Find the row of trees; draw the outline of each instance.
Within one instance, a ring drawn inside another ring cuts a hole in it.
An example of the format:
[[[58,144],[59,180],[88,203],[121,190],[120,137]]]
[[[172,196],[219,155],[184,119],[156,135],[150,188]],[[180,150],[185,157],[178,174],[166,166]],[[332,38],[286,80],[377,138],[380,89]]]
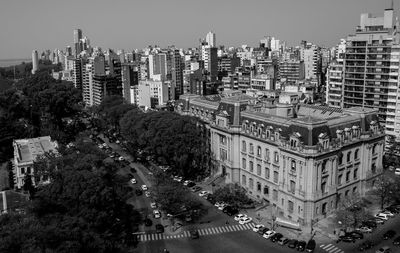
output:
[[[75,136],[79,130],[76,125],[68,125],[63,119],[69,117],[74,117],[82,108],[82,100],[80,91],[74,88],[72,83],[58,81],[54,79],[46,73],[39,73],[17,83],[14,87],[0,93],[0,162],[4,162],[12,157],[12,140],[15,139],[49,135],[54,139],[62,143],[66,143],[74,140]]]
[[[127,252],[127,248],[134,245],[135,241],[132,233],[137,231],[137,227],[141,220],[140,214],[125,202],[132,195],[131,188],[127,186],[128,179],[117,174],[117,167],[112,163],[108,163],[103,153],[90,143],[78,142],[76,148],[61,150],[61,155],[48,154],[37,161],[34,165],[35,177],[49,176],[51,180],[50,184],[39,187],[33,197],[32,204],[25,214],[13,214],[0,216],[0,252]]]

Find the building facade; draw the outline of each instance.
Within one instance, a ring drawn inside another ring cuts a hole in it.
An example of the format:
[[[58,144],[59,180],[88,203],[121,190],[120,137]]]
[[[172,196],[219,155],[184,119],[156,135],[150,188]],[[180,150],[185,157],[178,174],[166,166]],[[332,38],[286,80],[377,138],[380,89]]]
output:
[[[334,210],[343,199],[352,196],[364,196],[366,190],[374,184],[377,176],[381,175],[384,144],[384,133],[379,124],[376,110],[356,108],[341,109],[322,106],[287,104],[281,104],[272,99],[257,102],[254,98],[241,94],[234,96],[211,96],[207,97],[193,96],[182,96],[177,105],[177,111],[182,114],[198,117],[204,122],[210,131],[211,145],[217,165],[213,172],[214,177],[222,177],[226,183],[237,183],[244,187],[250,196],[273,206],[277,217],[304,226],[311,226],[313,220],[323,217]]]

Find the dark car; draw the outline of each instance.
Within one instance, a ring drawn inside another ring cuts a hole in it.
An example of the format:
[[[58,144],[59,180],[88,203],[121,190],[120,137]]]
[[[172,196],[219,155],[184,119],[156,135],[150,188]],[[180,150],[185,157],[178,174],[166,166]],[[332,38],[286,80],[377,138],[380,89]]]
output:
[[[199,237],[199,232],[196,230],[191,230],[190,233],[191,238],[194,239],[198,239]]]
[[[356,239],[351,235],[353,234],[347,233],[345,235],[339,236],[339,240],[337,241],[350,242],[355,242]]]
[[[316,244],[315,240],[311,239],[312,240],[309,240],[306,246],[306,252],[314,252],[316,245]]]
[[[192,187],[196,185],[194,182],[190,182],[187,184],[187,187],[190,187],[188,188]]]
[[[304,241],[299,241],[297,245],[297,250],[300,251],[304,251],[306,247],[307,243]]]
[[[268,228],[264,228],[257,231],[259,232],[256,232],[260,235],[262,235],[269,230],[271,229]]]
[[[294,239],[290,240],[288,243],[288,247],[291,248],[296,248],[298,243],[298,240]]]
[[[136,189],[135,192],[135,193],[137,196],[141,196],[143,193],[144,192],[140,189]]]
[[[375,245],[370,241],[368,240],[359,245],[359,248],[358,246],[359,251],[365,251],[372,248]]]
[[[152,220],[147,218],[144,220],[145,227],[146,226],[152,226]]]
[[[136,173],[137,172],[135,168],[130,168],[130,170],[132,173]]]
[[[238,210],[235,208],[231,206],[228,206],[224,207],[222,211],[227,214],[227,215],[232,216],[238,213]]]
[[[387,240],[395,236],[396,234],[396,232],[392,230],[388,230],[383,236],[383,239],[386,240]]]
[[[207,195],[206,199],[212,204],[214,205],[216,202],[216,201],[215,197],[211,194],[210,194],[208,195]]]
[[[384,209],[385,212],[386,210],[394,214],[398,214],[399,213],[399,209],[395,206],[390,206]]]
[[[164,233],[164,226],[160,224],[156,224],[155,229],[156,227],[156,233]]]
[[[195,186],[191,188],[192,193],[193,192],[197,192],[201,190],[202,188],[198,186]]]
[[[273,243],[274,242],[280,241],[278,240],[284,236],[280,233],[278,233],[274,234],[273,237],[272,235],[270,239]]]
[[[400,235],[399,237],[395,238],[393,242],[394,245],[400,246]]]
[[[371,228],[376,228],[377,226],[377,222],[376,224],[375,220],[366,220],[368,221],[363,221],[362,224],[362,226],[365,226]]]
[[[362,233],[357,231],[353,231],[348,233],[350,234],[354,237],[352,238],[359,239],[363,239],[364,237]]]

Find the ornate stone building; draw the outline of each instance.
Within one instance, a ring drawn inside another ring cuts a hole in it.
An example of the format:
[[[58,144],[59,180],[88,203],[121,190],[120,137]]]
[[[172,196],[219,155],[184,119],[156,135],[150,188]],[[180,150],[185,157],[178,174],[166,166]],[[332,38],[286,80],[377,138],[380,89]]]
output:
[[[260,100],[244,95],[216,95],[204,97],[184,94],[177,102],[176,109],[178,113],[195,116],[204,121],[209,130],[211,145],[219,168],[213,172],[215,177],[223,177],[226,183],[238,183],[247,189],[249,195],[258,200],[266,202],[275,207],[277,216],[301,225],[309,225],[312,221],[322,217],[335,209],[340,201],[354,194],[365,195],[366,190],[372,186],[377,176],[381,174],[384,145],[384,133],[378,122],[377,110],[364,108],[354,108],[342,109],[311,105],[278,104],[275,99]]]

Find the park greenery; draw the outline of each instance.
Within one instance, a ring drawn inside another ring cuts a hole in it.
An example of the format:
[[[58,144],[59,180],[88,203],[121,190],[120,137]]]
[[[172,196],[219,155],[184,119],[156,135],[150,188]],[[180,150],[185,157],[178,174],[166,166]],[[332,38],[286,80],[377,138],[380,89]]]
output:
[[[125,201],[132,196],[131,188],[127,184],[128,179],[117,174],[116,164],[108,162],[103,153],[90,143],[78,141],[74,148],[64,149],[59,155],[47,154],[37,161],[34,165],[36,178],[45,175],[50,177],[50,183],[37,187],[30,206],[24,214],[10,214],[0,216],[0,252],[127,252],[127,248],[135,244],[135,240],[132,233],[137,231],[137,227],[141,220],[140,214],[130,205]]]
[[[219,202],[224,202],[237,209],[249,208],[254,207],[254,201],[248,197],[248,196],[245,189],[241,186],[239,184],[235,184],[231,183],[224,186],[215,190],[214,195],[216,201]]]

